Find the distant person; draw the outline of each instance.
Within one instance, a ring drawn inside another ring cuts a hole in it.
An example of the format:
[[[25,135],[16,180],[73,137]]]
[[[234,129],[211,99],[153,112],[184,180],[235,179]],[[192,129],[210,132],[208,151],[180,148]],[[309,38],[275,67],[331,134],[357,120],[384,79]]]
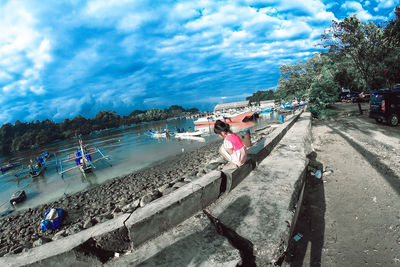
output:
[[[229,124],[226,123],[220,120],[217,120],[214,127],[214,132],[220,136],[224,141],[219,149],[219,153],[230,163],[223,168],[228,169],[237,168],[244,164],[246,160],[247,154],[247,150],[239,136],[231,131]]]

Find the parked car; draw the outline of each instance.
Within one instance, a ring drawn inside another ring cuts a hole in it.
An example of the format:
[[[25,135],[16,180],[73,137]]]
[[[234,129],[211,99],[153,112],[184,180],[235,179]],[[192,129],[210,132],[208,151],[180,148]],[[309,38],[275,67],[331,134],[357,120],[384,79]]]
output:
[[[381,91],[373,94],[370,103],[370,110],[369,117],[374,118],[378,122],[386,121],[390,126],[395,126],[399,124],[400,112],[400,92],[396,91]]]

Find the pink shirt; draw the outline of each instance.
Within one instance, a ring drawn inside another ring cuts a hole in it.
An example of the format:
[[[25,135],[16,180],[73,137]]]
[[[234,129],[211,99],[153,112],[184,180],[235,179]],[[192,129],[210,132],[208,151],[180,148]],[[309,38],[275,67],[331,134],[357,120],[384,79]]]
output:
[[[226,136],[224,140],[224,149],[233,151],[231,157],[232,162],[237,165],[239,166],[243,165],[246,160],[247,152],[247,150],[243,143],[241,139],[238,135],[233,133]]]

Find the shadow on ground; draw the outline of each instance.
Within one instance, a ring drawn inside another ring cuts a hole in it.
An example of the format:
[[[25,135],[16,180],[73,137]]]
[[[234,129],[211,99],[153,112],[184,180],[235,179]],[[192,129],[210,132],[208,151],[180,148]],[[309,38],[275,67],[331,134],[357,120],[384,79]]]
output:
[[[310,253],[310,266],[321,266],[321,260],[325,229],[325,212],[326,208],[324,186],[322,178],[317,178],[308,171],[306,182],[303,201],[300,212],[293,234],[293,237],[300,233],[303,237],[297,241],[292,237],[290,240],[285,260],[285,266],[290,265],[291,267],[304,266],[305,261],[306,252],[308,246],[311,246]],[[319,170],[323,171],[323,165],[316,160],[316,153],[312,152],[310,158],[310,169]]]
[[[350,145],[358,152],[363,156],[365,160],[369,162],[374,169],[381,174],[384,179],[386,179],[393,189],[400,195],[400,178],[391,168],[391,167],[386,165],[383,161],[379,159],[379,156],[369,151],[362,146],[357,143],[347,136],[341,131],[332,126],[327,125],[334,133],[340,136]]]

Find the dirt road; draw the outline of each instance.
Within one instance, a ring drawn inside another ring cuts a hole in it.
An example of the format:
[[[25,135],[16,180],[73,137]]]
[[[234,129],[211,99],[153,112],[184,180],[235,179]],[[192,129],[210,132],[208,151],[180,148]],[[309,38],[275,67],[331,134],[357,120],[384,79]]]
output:
[[[326,171],[320,180],[312,176],[308,176],[302,210],[294,234],[300,233],[304,236],[298,241],[294,241],[283,266],[400,266],[400,127],[392,127],[377,123],[372,119],[368,118],[368,114],[347,116],[347,111],[353,109],[357,112],[357,106],[353,104],[341,104],[338,108],[346,111],[344,116],[333,119],[318,121],[313,121],[312,130],[314,140],[313,145],[316,155],[314,165],[322,167]]]

